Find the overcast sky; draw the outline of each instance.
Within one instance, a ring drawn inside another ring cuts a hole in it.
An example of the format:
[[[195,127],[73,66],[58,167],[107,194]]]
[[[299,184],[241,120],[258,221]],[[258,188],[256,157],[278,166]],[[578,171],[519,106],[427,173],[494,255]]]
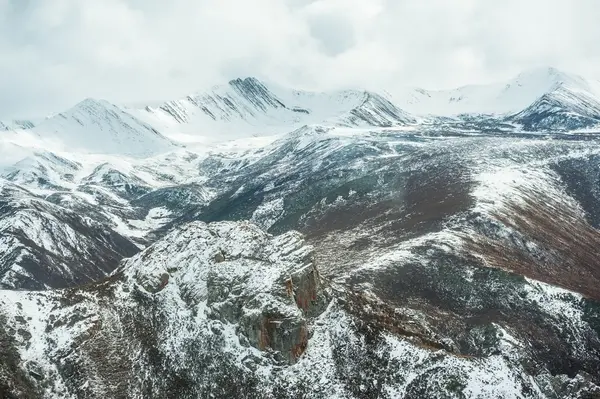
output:
[[[86,97],[97,97],[119,102],[176,98],[237,76],[258,76],[302,88],[369,87],[387,87],[392,92],[405,85],[435,89],[504,79],[530,68],[548,65],[590,77],[600,77],[600,5],[597,0],[192,0],[0,0],[0,118],[36,116],[63,109]]]

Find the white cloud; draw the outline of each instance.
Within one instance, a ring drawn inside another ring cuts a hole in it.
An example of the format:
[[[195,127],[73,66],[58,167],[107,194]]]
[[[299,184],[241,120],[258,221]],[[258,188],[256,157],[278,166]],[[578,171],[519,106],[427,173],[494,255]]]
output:
[[[156,0],[0,0],[0,117],[36,115],[63,109],[85,97],[103,97],[117,102],[174,98],[235,76],[253,75],[300,87],[383,86],[392,90],[405,85],[439,88],[503,79],[531,67],[549,65],[594,77],[600,65],[600,26],[594,21],[598,5],[594,0],[541,0],[492,2],[480,0],[172,0],[168,2]]]

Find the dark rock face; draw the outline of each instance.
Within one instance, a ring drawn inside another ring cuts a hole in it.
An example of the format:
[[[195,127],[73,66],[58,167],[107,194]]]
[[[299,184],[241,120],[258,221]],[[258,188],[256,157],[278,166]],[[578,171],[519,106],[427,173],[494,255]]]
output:
[[[269,107],[274,108],[286,108],[286,106],[278,99],[256,78],[249,77],[244,79],[236,79],[229,82],[230,86],[231,86],[258,109],[264,111]]]
[[[15,340],[14,336],[16,332],[14,328],[8,326],[7,321],[4,317],[0,315],[0,397],[10,399],[28,397],[38,397],[40,393],[31,380],[31,376],[28,376],[26,372],[20,368],[21,359],[19,354],[15,347]]]
[[[394,126],[403,125],[416,122],[416,119],[404,111],[400,109],[388,100],[378,94],[365,92],[364,100],[361,105],[351,110],[347,122],[349,126],[357,126],[364,124],[371,126],[389,127]]]
[[[260,286],[249,273],[252,267],[232,269],[232,264],[236,259],[223,254],[226,250],[219,250],[213,258],[215,265],[208,273],[206,282],[207,286],[207,305],[209,309],[209,318],[239,325],[241,333],[251,345],[261,350],[272,350],[278,352],[285,361],[292,364],[301,356],[308,344],[308,329],[311,320],[318,316],[324,311],[328,298],[323,289],[321,279],[313,260],[312,252],[303,253],[299,260],[303,266],[297,270],[289,270],[273,271],[275,279],[272,286]],[[281,239],[291,241],[283,244],[290,248],[284,250],[288,255],[298,251],[307,251],[302,247],[303,243],[299,236],[287,234]],[[257,287],[253,290],[245,289],[245,285]]]

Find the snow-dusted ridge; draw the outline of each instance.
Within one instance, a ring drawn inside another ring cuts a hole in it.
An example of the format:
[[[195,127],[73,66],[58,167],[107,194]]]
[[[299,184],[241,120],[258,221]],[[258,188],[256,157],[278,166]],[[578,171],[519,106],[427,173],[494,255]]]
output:
[[[0,120],[0,131],[5,131],[21,129],[30,129],[34,127],[35,126],[35,122],[30,120],[3,120],[5,121]]]

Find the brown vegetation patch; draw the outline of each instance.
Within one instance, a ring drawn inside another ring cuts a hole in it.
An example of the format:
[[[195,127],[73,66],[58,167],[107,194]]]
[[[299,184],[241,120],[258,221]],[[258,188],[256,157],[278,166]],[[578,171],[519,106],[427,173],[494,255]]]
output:
[[[515,273],[577,292],[587,297],[600,300],[600,232],[592,227],[568,202],[553,198],[539,191],[530,191],[523,194],[523,202],[508,201],[503,208],[492,215],[497,221],[519,233],[523,238],[535,244],[534,251],[517,242],[484,234],[464,236],[468,252],[482,257],[489,266],[511,271]]]

